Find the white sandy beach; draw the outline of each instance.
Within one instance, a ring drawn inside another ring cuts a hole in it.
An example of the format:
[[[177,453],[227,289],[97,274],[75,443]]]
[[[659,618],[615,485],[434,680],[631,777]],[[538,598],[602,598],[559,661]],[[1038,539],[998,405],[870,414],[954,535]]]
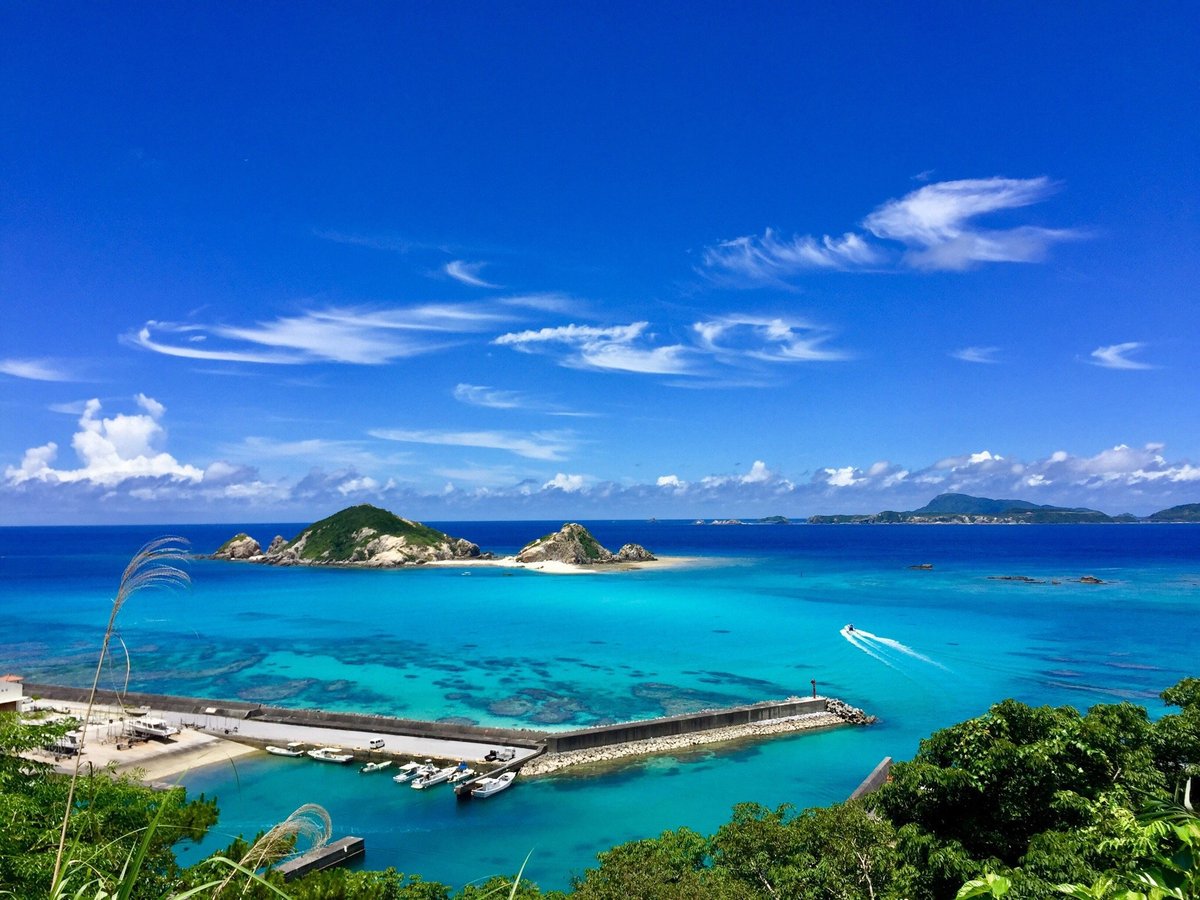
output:
[[[476,567],[492,567],[526,569],[547,574],[564,575],[572,575],[603,574],[624,571],[647,569],[674,569],[700,565],[705,562],[701,558],[679,556],[658,558],[654,561],[609,563],[597,565],[578,565],[556,561],[546,561],[531,563],[519,562],[514,555],[492,559],[450,560],[441,560],[425,563],[427,566],[470,569]]]

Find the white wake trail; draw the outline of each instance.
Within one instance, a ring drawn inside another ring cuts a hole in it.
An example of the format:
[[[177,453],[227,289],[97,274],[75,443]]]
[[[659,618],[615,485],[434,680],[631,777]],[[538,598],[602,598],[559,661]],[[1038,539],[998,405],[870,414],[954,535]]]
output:
[[[894,639],[878,636],[872,633],[856,629],[853,633],[868,641],[873,641],[931,665],[945,670],[946,667],[923,654]]]
[[[843,627],[840,632],[843,637],[853,646],[885,665],[898,671],[897,667],[889,660],[866,645],[866,642],[857,639],[857,631],[852,632]]]

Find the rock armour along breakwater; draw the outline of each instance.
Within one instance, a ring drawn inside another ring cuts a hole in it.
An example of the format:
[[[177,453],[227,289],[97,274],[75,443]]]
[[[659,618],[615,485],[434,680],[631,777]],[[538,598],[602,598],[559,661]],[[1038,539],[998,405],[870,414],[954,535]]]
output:
[[[576,766],[610,762],[683,750],[699,746],[849,725],[871,725],[877,718],[836,698],[828,698],[824,711],[704,730],[542,755],[520,767],[523,778],[546,775]]]

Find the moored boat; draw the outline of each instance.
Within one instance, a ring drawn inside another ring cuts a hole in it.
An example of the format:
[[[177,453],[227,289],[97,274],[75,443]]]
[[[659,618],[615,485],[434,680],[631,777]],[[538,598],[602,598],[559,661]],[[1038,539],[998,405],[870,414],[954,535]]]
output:
[[[299,757],[304,755],[303,742],[290,742],[285,746],[269,745],[265,747],[266,751],[274,755],[289,757]]]
[[[471,791],[471,796],[477,798],[486,798],[506,789],[511,786],[516,776],[516,772],[509,771],[494,778],[489,777],[480,779]]]
[[[456,784],[476,774],[474,769],[467,767],[465,763],[460,763],[449,779],[449,783]]]
[[[411,781],[415,778],[431,773],[437,769],[428,763],[423,764],[414,762],[409,762],[400,766],[397,774],[393,776],[393,781],[403,784]]]
[[[434,771],[421,776],[413,780],[410,786],[415,789],[419,790],[445,782],[457,771],[457,766],[451,766],[440,769],[435,769]]]
[[[312,758],[319,761],[338,763],[349,763],[353,758],[353,754],[344,752],[340,747],[325,747],[318,749],[314,749],[307,751],[307,755]]]
[[[384,761],[369,762],[360,767],[360,773],[369,773],[376,772],[391,766],[393,760],[382,760]]]

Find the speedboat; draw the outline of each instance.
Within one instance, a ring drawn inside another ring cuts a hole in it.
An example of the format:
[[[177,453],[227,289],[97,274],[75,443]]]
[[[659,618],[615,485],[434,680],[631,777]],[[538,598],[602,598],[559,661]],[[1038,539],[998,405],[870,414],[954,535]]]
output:
[[[363,765],[360,769],[360,773],[369,773],[376,772],[391,766],[393,760],[382,760],[384,761],[370,762]]]
[[[338,763],[349,763],[353,758],[353,754],[344,752],[341,748],[335,747],[324,747],[326,748],[314,749],[307,751],[307,755],[312,758],[319,761]]]
[[[267,752],[275,755],[289,757],[299,757],[304,755],[303,742],[289,742],[286,746],[282,747],[273,745],[269,745],[265,748]]]
[[[437,769],[432,772],[419,777],[411,782],[410,787],[420,790],[438,784],[448,781],[453,774],[457,771],[457,766],[452,766],[440,769]]]
[[[489,777],[478,780],[476,787],[471,790],[471,796],[475,798],[484,798],[489,797],[506,789],[512,785],[517,773],[510,770],[494,778]]]
[[[414,762],[409,762],[400,766],[397,774],[392,777],[394,781],[401,784],[409,782],[413,779],[436,771],[435,767],[427,763],[423,764]]]

